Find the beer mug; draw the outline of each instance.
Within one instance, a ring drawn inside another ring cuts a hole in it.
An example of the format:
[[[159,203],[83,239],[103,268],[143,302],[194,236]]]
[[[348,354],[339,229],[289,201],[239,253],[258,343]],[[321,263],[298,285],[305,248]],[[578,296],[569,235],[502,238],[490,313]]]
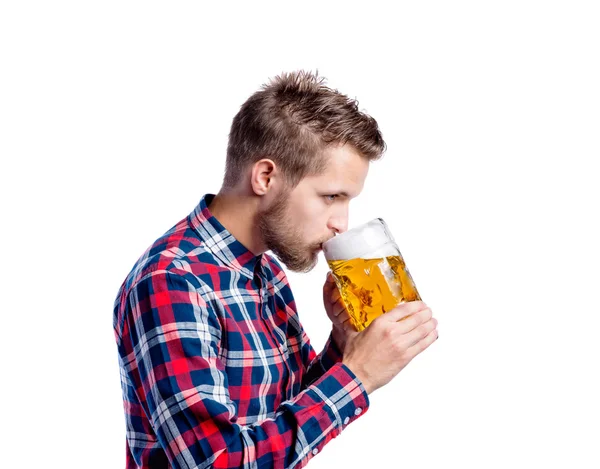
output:
[[[323,251],[354,327],[358,331],[365,329],[374,319],[402,303],[421,299],[401,254],[384,220],[378,218],[333,237],[323,244]]]

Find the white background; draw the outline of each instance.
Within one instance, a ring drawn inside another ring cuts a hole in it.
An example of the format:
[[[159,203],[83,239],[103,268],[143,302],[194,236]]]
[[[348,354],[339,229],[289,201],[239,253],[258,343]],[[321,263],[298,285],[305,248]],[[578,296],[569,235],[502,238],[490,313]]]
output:
[[[134,262],[149,244],[193,209],[202,194],[219,190],[230,122],[244,100],[272,75],[301,68],[320,71],[330,86],[359,99],[360,107],[377,118],[389,148],[384,159],[373,164],[363,194],[351,204],[351,226],[380,215],[389,223],[421,293],[439,320],[440,340],[410,364],[392,383],[371,395],[371,408],[309,463],[311,469],[336,467],[461,468],[600,468],[599,303],[598,158],[600,154],[600,18],[595,1],[498,1],[376,2],[221,2],[218,7],[198,2],[3,2],[0,8],[0,183],[2,211],[1,327],[3,459],[16,467],[114,468],[124,466],[125,432],[112,320],[113,297]],[[316,349],[321,348],[330,330],[320,300],[326,269],[322,261],[311,274],[289,274],[304,325]]]

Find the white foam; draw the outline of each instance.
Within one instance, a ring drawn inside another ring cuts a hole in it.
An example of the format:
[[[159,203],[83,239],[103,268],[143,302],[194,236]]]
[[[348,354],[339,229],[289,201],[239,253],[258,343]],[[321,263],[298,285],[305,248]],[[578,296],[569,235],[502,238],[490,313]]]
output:
[[[356,258],[377,258],[398,255],[398,250],[386,224],[382,219],[378,218],[338,235],[323,244],[323,252],[327,260],[346,260]]]

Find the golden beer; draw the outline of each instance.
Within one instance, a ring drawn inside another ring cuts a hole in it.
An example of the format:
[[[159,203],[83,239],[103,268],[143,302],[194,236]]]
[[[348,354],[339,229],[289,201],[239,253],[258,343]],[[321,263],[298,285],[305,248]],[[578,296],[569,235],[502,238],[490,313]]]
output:
[[[334,238],[324,248],[324,252],[353,325],[358,332],[365,329],[374,319],[403,302],[421,300],[412,278],[398,249],[383,220],[377,219],[355,229],[354,233],[344,238],[347,232]],[[360,251],[366,251],[366,255],[360,255]]]
[[[422,300],[418,292],[401,256],[400,255],[371,259],[354,259],[328,262],[354,326],[359,331],[367,327],[375,318],[392,309],[402,302]]]

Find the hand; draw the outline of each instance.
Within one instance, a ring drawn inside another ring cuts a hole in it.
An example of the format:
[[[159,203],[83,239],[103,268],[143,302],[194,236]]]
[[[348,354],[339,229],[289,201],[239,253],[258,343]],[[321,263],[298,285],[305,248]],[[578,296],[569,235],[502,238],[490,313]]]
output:
[[[402,304],[375,319],[364,331],[348,338],[343,361],[361,381],[369,394],[390,381],[416,356],[432,344],[438,338],[437,325],[437,320],[432,317],[432,311],[422,301],[414,301]]]
[[[335,342],[342,353],[344,353],[346,343],[349,337],[357,334],[353,326],[349,315],[331,272],[328,272],[326,280],[323,289],[323,300],[326,312],[333,325],[332,335]]]

